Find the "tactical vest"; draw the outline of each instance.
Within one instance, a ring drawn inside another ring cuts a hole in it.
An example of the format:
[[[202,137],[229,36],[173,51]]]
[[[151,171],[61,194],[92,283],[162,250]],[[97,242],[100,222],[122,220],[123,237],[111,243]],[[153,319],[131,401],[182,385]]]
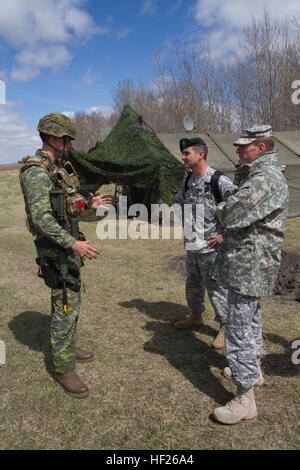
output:
[[[31,220],[29,208],[26,199],[26,192],[23,184],[22,175],[29,167],[38,166],[44,168],[54,185],[54,189],[62,190],[64,194],[64,216],[66,223],[69,223],[70,218],[75,218],[83,209],[85,207],[86,201],[85,197],[80,194],[79,195],[80,185],[77,175],[72,165],[69,161],[64,162],[62,166],[58,166],[47,157],[39,155],[27,156],[18,162],[22,165],[19,174],[20,185],[24,196],[25,207],[27,218],[26,222],[28,230],[34,235],[39,235],[32,223]]]

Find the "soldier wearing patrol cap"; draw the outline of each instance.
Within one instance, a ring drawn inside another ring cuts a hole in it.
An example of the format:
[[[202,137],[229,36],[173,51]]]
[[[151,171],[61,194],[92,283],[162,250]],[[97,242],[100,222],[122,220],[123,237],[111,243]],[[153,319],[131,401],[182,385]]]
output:
[[[184,165],[190,172],[179,189],[174,202],[180,204],[183,210],[189,205],[191,209],[191,220],[184,220],[184,243],[186,251],[186,300],[191,313],[190,318],[178,322],[174,325],[178,329],[194,328],[203,325],[202,314],[205,310],[204,297],[207,292],[215,313],[215,319],[219,324],[219,331],[212,344],[215,349],[224,349],[224,332],[227,314],[227,291],[210,276],[209,272],[214,263],[219,245],[223,240],[223,234],[216,216],[216,208],[219,202],[224,201],[232,191],[232,182],[224,175],[208,166],[206,159],[208,151],[205,141],[200,137],[189,139],[185,138],[180,140],[180,148]],[[197,215],[197,207],[203,207],[203,217]],[[189,235],[188,224],[192,230]]]
[[[238,140],[234,142],[239,159],[236,169],[235,178],[236,189],[216,210],[222,227],[226,230],[226,236],[217,256],[215,264],[211,274],[214,279],[228,289],[228,313],[225,334],[225,352],[229,367],[224,369],[223,374],[237,385],[237,392],[235,398],[225,405],[214,410],[214,417],[222,423],[235,424],[243,419],[248,420],[258,416],[254,395],[254,386],[263,384],[264,379],[260,368],[259,357],[264,354],[262,336],[262,321],[259,302],[261,296],[271,296],[280,265],[280,246],[284,239],[288,207],[288,187],[281,168],[278,164],[277,153],[274,149],[274,141],[270,124],[246,129]]]
[[[77,218],[81,212],[88,209],[95,209],[99,206],[112,201],[109,195],[101,195],[96,197],[91,193],[88,199],[81,195],[79,182],[74,169],[68,159],[68,154],[72,147],[72,142],[76,137],[76,130],[74,125],[68,117],[59,113],[50,113],[39,120],[38,128],[43,144],[42,149],[37,151],[34,156],[28,156],[21,160],[20,177],[20,183],[24,198],[28,229],[35,238],[35,243],[38,254],[37,261],[40,271],[39,275],[43,278],[46,285],[51,288],[51,295],[52,317],[50,329],[50,334],[54,372],[54,379],[63,387],[64,391],[75,397],[82,398],[89,394],[89,389],[80,379],[75,372],[76,362],[91,362],[94,358],[92,353],[75,347],[75,334],[80,305],[80,269],[83,264],[82,260],[96,258],[100,252],[91,246],[89,241],[84,240],[78,229]]]

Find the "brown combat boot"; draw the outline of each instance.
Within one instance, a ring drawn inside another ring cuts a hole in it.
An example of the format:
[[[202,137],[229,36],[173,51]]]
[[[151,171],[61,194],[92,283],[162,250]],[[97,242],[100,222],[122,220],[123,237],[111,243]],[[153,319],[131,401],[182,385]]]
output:
[[[203,325],[202,313],[196,313],[194,314],[192,314],[191,317],[185,320],[175,323],[175,328],[180,329],[191,329]]]
[[[225,347],[225,340],[224,336],[225,332],[226,324],[221,324],[218,333],[213,342],[212,345],[215,349],[224,349]]]
[[[75,353],[76,361],[80,363],[85,363],[94,361],[95,357],[94,356],[91,352],[78,348],[75,348]]]
[[[87,386],[82,382],[74,371],[63,374],[55,374],[54,377],[55,381],[59,383],[65,392],[70,395],[77,398],[83,398],[88,396],[90,392]]]

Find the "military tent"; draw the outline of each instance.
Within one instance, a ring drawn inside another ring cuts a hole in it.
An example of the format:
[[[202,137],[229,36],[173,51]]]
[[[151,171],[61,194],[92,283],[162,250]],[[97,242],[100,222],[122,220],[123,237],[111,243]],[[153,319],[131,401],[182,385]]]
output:
[[[84,192],[94,191],[104,184],[115,183],[129,188],[132,198],[132,202],[138,202],[150,207],[151,203],[159,203],[163,202],[171,205],[178,188],[186,173],[185,169],[181,162],[169,152],[158,137],[135,111],[128,106],[125,106],[120,118],[106,139],[84,154],[75,151],[71,151],[71,160],[79,176]]]
[[[126,104],[118,121],[106,139],[84,154],[75,151],[71,151],[71,159],[80,177],[84,193],[94,192],[103,184],[115,183],[126,188],[132,197],[132,202],[144,203],[149,208],[151,203],[164,202],[171,205],[178,188],[186,173],[180,157],[179,140],[184,137],[190,138],[199,136],[204,139],[208,147],[208,164],[214,168],[220,170],[233,179],[237,159],[233,142],[240,136],[233,134],[195,134],[191,133],[171,134],[156,134],[135,111]],[[273,132],[278,150],[279,164],[286,166],[285,173],[289,188],[289,217],[300,216],[300,134],[297,130],[293,132]]]

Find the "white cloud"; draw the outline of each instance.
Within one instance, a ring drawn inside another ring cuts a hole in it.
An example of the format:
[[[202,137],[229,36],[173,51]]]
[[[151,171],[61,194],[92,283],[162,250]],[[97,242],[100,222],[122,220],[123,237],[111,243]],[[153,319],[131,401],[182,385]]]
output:
[[[0,35],[3,36],[7,44],[19,47],[36,44],[40,41],[50,43],[64,43],[75,37],[85,37],[92,34],[105,33],[108,28],[102,28],[96,25],[92,17],[80,7],[86,2],[80,0],[25,0],[1,0],[0,11]]]
[[[115,112],[113,107],[111,106],[93,106],[84,111],[87,114],[97,113],[101,114],[106,118],[110,117],[114,112]],[[73,111],[64,111],[63,114],[65,114],[67,117],[72,118],[75,116],[75,112]]]
[[[236,51],[239,46],[239,40],[242,38],[243,30],[251,21],[252,17],[258,18],[262,16],[265,10],[275,17],[283,19],[287,17],[300,16],[300,4],[299,0],[285,0],[283,9],[282,0],[228,0],[224,1],[218,0],[197,0],[194,13],[197,23],[202,27],[208,29],[208,37],[213,50],[216,56],[223,57],[232,51]]]
[[[4,105],[0,105],[0,163],[16,163],[21,158],[29,154],[34,154],[37,148],[41,147],[41,141],[35,127],[28,125],[23,117],[17,110],[17,104],[12,102],[8,102]]]
[[[108,27],[100,27],[95,25],[91,17],[85,12],[79,10],[75,8],[71,8],[67,13],[65,20],[65,25],[72,29],[77,37],[81,37],[88,36],[94,34],[104,34],[108,31]]]
[[[156,0],[144,0],[144,2],[142,8],[141,15],[150,15],[155,13],[157,9]]]
[[[117,39],[125,39],[133,30],[130,28],[126,28],[119,32],[118,36],[117,34]]]
[[[11,79],[25,81],[33,78],[38,75],[41,68],[46,67],[56,70],[61,67],[69,64],[72,58],[70,53],[66,46],[72,42],[88,38],[95,34],[104,34],[109,31],[107,26],[103,27],[96,25],[92,17],[83,8],[86,0],[4,0],[0,0],[0,35],[8,45],[20,50],[16,57],[17,64],[15,64],[11,75]],[[29,67],[34,68],[30,74]]]
[[[25,67],[15,67],[15,65],[12,69],[11,74],[11,79],[16,81],[25,82],[26,82],[36,77],[40,74],[40,70],[36,68],[23,66]]]
[[[107,118],[111,116],[114,112],[114,111],[113,107],[109,106],[93,106],[95,107],[91,107],[85,112],[88,114],[96,113],[100,113],[105,117]]]
[[[92,70],[91,68],[88,68],[85,73],[81,76],[72,84],[72,88],[74,89],[78,89],[83,87],[84,86],[90,86],[95,83],[95,81],[102,75],[98,74],[95,74]]]
[[[63,114],[69,118],[72,119],[75,117],[75,112],[71,111],[63,111],[62,114]]]
[[[16,61],[18,65],[13,66],[11,74],[11,79],[17,81],[25,82],[34,78],[39,75],[40,69],[49,67],[55,72],[61,68],[69,65],[72,59],[71,55],[64,45],[54,45],[49,47],[42,47],[36,50],[25,50],[16,55]]]
[[[88,69],[85,73],[82,78],[83,83],[86,85],[91,85],[96,81],[97,77],[97,75],[93,73],[91,69]]]
[[[40,69],[48,67],[55,71],[59,70],[62,67],[69,65],[72,59],[71,55],[64,45],[55,45],[48,47],[42,47],[36,50],[25,50],[16,55],[16,60],[19,66],[13,68],[11,76],[12,80],[26,81],[35,77],[39,74]]]
[[[269,10],[273,15],[284,18],[287,15],[300,15],[300,5],[298,0],[285,0],[283,9],[282,0],[238,0],[240,1],[232,0],[221,1],[219,0],[198,0],[196,7],[196,16],[199,23],[209,26],[224,25],[224,26],[229,25],[238,29],[242,28],[250,22],[252,16],[261,15],[265,9]]]

